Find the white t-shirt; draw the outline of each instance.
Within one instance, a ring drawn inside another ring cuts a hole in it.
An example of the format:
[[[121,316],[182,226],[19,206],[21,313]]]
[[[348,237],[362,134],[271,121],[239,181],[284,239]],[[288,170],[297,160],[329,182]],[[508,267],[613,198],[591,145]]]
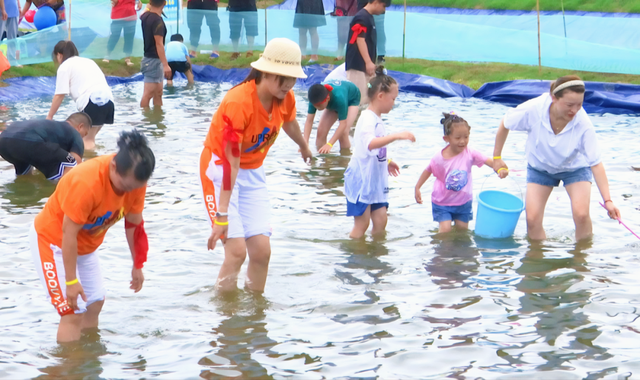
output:
[[[105,105],[109,100],[113,102],[113,96],[105,77],[101,69],[93,60],[76,56],[67,59],[60,65],[57,71],[56,85],[55,94],[69,94],[76,103],[77,111],[83,111],[91,99],[97,105]]]
[[[331,80],[347,80],[345,63],[343,63],[335,68],[335,69],[328,74],[324,80],[324,82]]]
[[[352,203],[361,202],[367,204],[381,203],[388,202],[388,176],[387,147],[369,150],[368,146],[375,137],[384,137],[386,133],[382,119],[370,110],[365,110],[361,115],[357,123],[354,138],[354,148],[352,156],[345,174],[345,193],[348,201]]]
[[[528,164],[536,169],[545,171],[552,174],[576,170],[582,168],[595,166],[601,162],[601,153],[597,141],[595,129],[585,110],[581,108],[575,116],[557,136],[553,131],[550,121],[549,110],[551,103],[551,96],[547,93],[530,100],[507,112],[504,118],[504,124],[507,129],[515,131],[525,131],[529,133],[526,145],[526,152]]]

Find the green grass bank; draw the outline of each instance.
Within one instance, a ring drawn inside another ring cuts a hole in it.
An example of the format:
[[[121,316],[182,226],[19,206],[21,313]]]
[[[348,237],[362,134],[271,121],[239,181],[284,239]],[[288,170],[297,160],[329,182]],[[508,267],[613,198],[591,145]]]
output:
[[[635,75],[583,72],[543,67],[542,72],[538,74],[538,67],[534,66],[497,63],[473,63],[442,61],[431,61],[416,59],[403,59],[391,57],[387,59],[386,67],[392,70],[435,77],[466,85],[476,90],[483,84],[488,82],[505,81],[523,79],[543,79],[552,80],[564,75],[573,74],[580,75],[584,80],[591,81],[640,84],[640,76]],[[259,53],[250,58],[242,57],[234,61],[230,61],[230,52],[221,52],[220,58],[212,59],[205,55],[200,55],[192,62],[201,65],[212,65],[222,69],[239,68],[249,67],[250,63],[258,58]],[[52,62],[42,64],[30,65],[20,68],[14,67],[2,74],[2,79],[25,76],[56,76],[56,67]],[[95,60],[107,76],[114,76],[127,77],[139,72],[140,58],[133,58],[134,66],[127,66],[123,60],[106,63],[101,60]],[[338,64],[342,62],[335,62],[333,57],[320,56],[319,64]]]

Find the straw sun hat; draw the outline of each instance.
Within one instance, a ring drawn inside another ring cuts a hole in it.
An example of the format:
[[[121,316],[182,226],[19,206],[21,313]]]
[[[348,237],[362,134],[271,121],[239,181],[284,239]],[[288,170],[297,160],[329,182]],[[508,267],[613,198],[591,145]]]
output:
[[[267,43],[263,53],[257,61],[251,63],[252,67],[262,72],[289,77],[302,78],[308,78],[302,69],[301,64],[301,60],[302,56],[300,47],[294,42],[286,38],[275,38]]]

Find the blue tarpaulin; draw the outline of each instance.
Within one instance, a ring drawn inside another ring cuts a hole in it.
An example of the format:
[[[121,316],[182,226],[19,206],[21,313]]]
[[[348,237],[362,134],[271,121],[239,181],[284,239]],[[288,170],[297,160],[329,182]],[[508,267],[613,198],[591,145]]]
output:
[[[471,98],[477,98],[507,105],[514,106],[550,90],[550,81],[534,80],[522,80],[488,83],[476,91],[463,85],[432,77],[393,71],[389,71],[389,75],[393,76],[399,83],[401,91],[410,92],[428,96]],[[616,114],[640,114],[640,86],[636,85],[595,82],[587,82],[584,107],[587,112],[593,114],[611,113]],[[8,87],[0,88],[0,102],[13,102],[29,98],[48,96],[53,96],[55,88],[55,77],[22,77],[5,79]],[[211,66],[192,65],[195,81],[219,83],[226,82],[237,83],[243,80],[249,72],[249,68],[224,70]],[[330,65],[304,66],[308,78],[298,81],[298,86],[306,88],[316,83],[320,83],[334,67]],[[110,86],[126,83],[143,81],[143,77],[140,73],[128,78],[114,77],[106,77]]]

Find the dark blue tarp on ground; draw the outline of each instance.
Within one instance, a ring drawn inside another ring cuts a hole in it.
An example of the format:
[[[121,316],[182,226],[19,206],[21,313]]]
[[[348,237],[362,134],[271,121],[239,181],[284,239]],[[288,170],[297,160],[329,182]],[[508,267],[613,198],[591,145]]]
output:
[[[429,96],[470,98],[472,97],[504,104],[510,106],[515,106],[548,91],[551,82],[538,80],[520,80],[504,82],[487,83],[475,92],[467,86],[436,78],[420,75],[392,71],[388,73],[397,80],[402,91],[416,93]],[[597,114],[607,113],[618,114],[640,114],[640,86],[636,85],[593,82],[587,82],[584,107],[588,113]],[[0,102],[12,102],[34,97],[53,96],[55,88],[55,77],[21,77],[5,79],[8,87],[0,88]],[[224,82],[238,83],[244,79],[249,72],[249,68],[224,70],[211,66],[193,65],[194,77],[196,81],[217,83]],[[314,65],[303,67],[309,78],[298,81],[298,86],[306,88],[316,83],[320,83],[334,67],[330,65]],[[138,82],[143,80],[141,73],[128,78],[114,77],[107,77],[107,82],[112,86],[125,83]]]
[[[586,82],[585,102],[583,106],[588,113],[597,114],[607,113],[618,114],[633,114],[640,113],[640,86],[636,85],[595,82]],[[473,94],[473,97],[496,102],[511,106],[516,106],[527,100],[536,97],[550,89],[550,81],[534,80],[519,80],[517,81],[495,82],[485,84]]]

